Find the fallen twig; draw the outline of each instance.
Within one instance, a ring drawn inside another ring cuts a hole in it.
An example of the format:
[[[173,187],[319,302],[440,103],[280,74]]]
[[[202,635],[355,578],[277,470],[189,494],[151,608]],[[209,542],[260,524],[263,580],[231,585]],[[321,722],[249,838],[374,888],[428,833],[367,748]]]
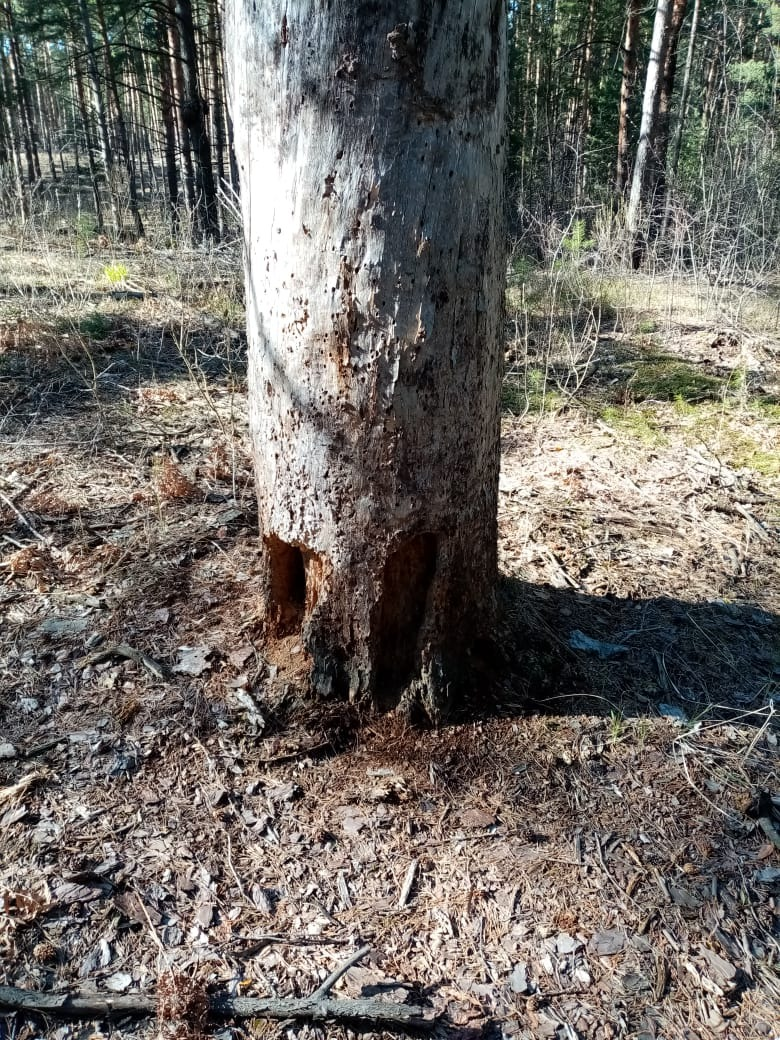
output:
[[[98,663],[108,658],[117,656],[132,660],[143,667],[154,677],[160,680],[165,680],[168,676],[165,666],[141,651],[127,644],[121,643],[112,643],[100,648],[80,659],[76,663],[77,667],[81,668]]]
[[[309,999],[314,1000],[320,1000],[326,997],[329,992],[335,984],[347,971],[367,954],[370,950],[370,946],[364,946],[353,954],[329,975],[326,978]]]
[[[436,1017],[432,1011],[416,1006],[371,999],[331,999],[326,995],[339,979],[370,950],[364,946],[330,974],[311,996],[300,998],[254,998],[215,994],[208,997],[209,1014],[217,1017],[347,1021],[353,1023],[381,1024],[402,1028],[429,1030],[435,1025]],[[0,985],[0,1011],[15,1011],[73,1018],[114,1018],[124,1016],[149,1016],[158,1012],[158,997],[145,993],[112,996],[105,993],[46,993]]]
[[[17,508],[12,499],[0,490],[0,500],[13,512],[20,524],[28,530],[39,542],[45,546],[49,544],[46,538],[36,530],[36,529],[19,509]]]
[[[209,997],[209,1010],[212,1015],[221,1017],[248,1018],[330,1020],[375,1023],[429,1030],[435,1023],[435,1014],[418,1006],[368,999],[334,999],[310,997],[298,998],[268,998],[234,997],[221,994]],[[53,994],[0,986],[0,1010],[29,1012],[69,1018],[113,1018],[125,1016],[150,1016],[157,1012],[157,997],[142,993],[116,996],[100,993]]]

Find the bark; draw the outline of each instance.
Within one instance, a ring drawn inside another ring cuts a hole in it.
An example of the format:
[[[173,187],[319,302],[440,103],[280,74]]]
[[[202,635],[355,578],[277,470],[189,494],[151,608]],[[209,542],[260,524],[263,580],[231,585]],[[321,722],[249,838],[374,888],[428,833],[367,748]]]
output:
[[[300,633],[311,662],[313,688],[323,695],[346,696],[379,709],[419,705],[436,720],[452,702],[466,648],[489,621],[497,571],[497,495],[504,270],[503,197],[506,16],[504,0],[476,4],[461,0],[434,6],[427,0],[335,0],[331,3],[227,0],[225,19],[226,58],[243,205],[250,368],[250,408],[263,552],[262,596],[269,630]]]
[[[95,212],[96,230],[98,234],[103,233],[105,225],[100,188],[99,172],[95,160],[95,149],[92,137],[90,114],[87,104],[83,73],[79,64],[78,59],[74,54],[73,60],[75,93],[79,114],[85,137],[85,150],[87,158],[91,186],[93,194],[93,203]]]
[[[653,150],[653,161],[648,196],[651,202],[654,223],[657,229],[661,222],[666,184],[666,163],[669,143],[671,103],[676,78],[678,42],[688,0],[672,0],[666,35],[665,58],[661,80]]]
[[[79,11],[86,52],[87,72],[91,88],[93,109],[102,158],[104,175],[109,194],[115,233],[121,237],[122,229],[121,211],[115,193],[113,179],[113,150],[111,146],[105,105],[97,62],[94,38],[89,11],[86,0],[79,0]]]
[[[215,239],[219,237],[216,195],[211,158],[211,149],[207,129],[207,106],[201,93],[198,55],[193,20],[191,0],[174,0],[174,9],[181,50],[182,119],[189,138],[196,176],[195,185],[199,227],[205,237]]]
[[[591,100],[590,96],[594,45],[594,35],[596,12],[596,0],[589,1],[583,60],[580,69],[580,77],[582,85],[582,92],[578,107],[576,156],[577,166],[575,181],[575,206],[583,205],[588,178],[588,141],[591,125]]]
[[[47,96],[41,86],[41,71],[39,70],[35,85],[35,95],[38,123],[49,164],[50,175],[53,182],[57,183],[59,179],[54,159],[52,144],[52,124]],[[45,75],[45,63],[43,68]]]
[[[95,6],[100,34],[106,60],[106,80],[110,101],[113,108],[113,115],[120,154],[125,167],[125,173],[127,177],[127,186],[128,200],[136,236],[140,238],[144,237],[144,227],[138,206],[138,191],[135,175],[135,165],[130,147],[130,140],[119,88],[114,70],[103,4],[99,1]]]
[[[10,78],[18,109],[18,122],[20,137],[26,157],[28,183],[33,184],[41,180],[41,170],[37,147],[36,132],[28,86],[21,57],[11,3],[6,3],[4,9],[8,38],[7,56]]]
[[[168,45],[170,64],[170,80],[176,118],[176,125],[183,176],[182,181],[185,205],[189,216],[192,232],[198,233],[198,216],[195,187],[195,177],[190,139],[184,117],[184,79],[181,55],[181,47],[176,17],[174,0],[168,0],[167,22]]]
[[[228,149],[230,177],[230,187],[237,197],[240,190],[240,179],[235,151],[233,126],[231,117],[228,110],[226,114],[226,118]]]
[[[641,0],[629,0],[626,22],[626,29],[623,46],[623,63],[619,107],[617,153],[615,180],[615,190],[620,196],[624,193],[628,182],[629,166],[629,128],[628,113],[636,79],[637,59],[637,47],[641,6]]]
[[[209,74],[210,78],[210,111],[213,130],[214,153],[216,169],[217,187],[222,188],[225,182],[225,146],[226,140],[224,114],[224,100],[222,86],[221,59],[221,19],[218,0],[212,0],[208,7]]]
[[[129,207],[137,238],[144,237],[144,228],[139,209],[135,165],[133,159],[123,108],[120,97],[113,63],[111,49],[102,2],[97,2],[95,6],[98,24],[106,60],[106,79],[114,115],[119,151],[124,164],[127,182]]]
[[[199,1004],[195,1007],[211,1016],[221,1018],[326,1021],[353,1023],[372,1023],[376,1026],[398,1029],[430,1030],[436,1025],[436,1018],[430,1011],[418,1006],[364,998],[352,999],[334,999],[326,997],[280,998],[237,997],[220,994],[209,997],[203,995],[203,1007]],[[59,1018],[82,1019],[97,1018],[110,1020],[121,1017],[148,1017],[159,1013],[160,999],[145,993],[114,995],[102,993],[76,994],[33,991],[7,986],[0,986],[0,1011],[28,1012]],[[173,1007],[164,1022],[192,1025],[192,1009],[183,1003],[181,1020],[175,1016]]]
[[[174,114],[174,102],[170,63],[165,54],[165,39],[160,39],[160,57],[158,65],[159,77],[159,94],[160,112],[164,133],[164,165],[167,194],[167,201],[172,228],[175,234],[178,227],[179,216],[178,209],[179,184],[176,157],[176,128]],[[160,33],[164,32],[161,26]]]
[[[691,75],[695,50],[700,12],[701,0],[695,0],[688,43],[688,47],[679,103],[679,113],[672,140],[667,167],[665,204],[664,209],[663,234],[667,229],[671,215],[672,195],[671,189],[676,178],[690,91]]]
[[[21,134],[19,126],[15,117],[18,113],[18,109],[10,104],[6,103],[2,105],[5,124],[7,145],[10,151],[14,180],[20,213],[23,218],[27,218],[30,213],[30,203],[23,173],[21,153],[22,149]],[[0,71],[2,75],[3,92],[6,99],[12,96],[12,86],[10,72],[6,55],[0,51]]]
[[[670,0],[657,0],[651,47],[646,76],[639,138],[634,165],[626,219],[633,265],[640,266],[644,248],[639,241],[638,235],[642,211],[647,209],[647,189],[653,153],[661,85],[661,77],[665,59]]]

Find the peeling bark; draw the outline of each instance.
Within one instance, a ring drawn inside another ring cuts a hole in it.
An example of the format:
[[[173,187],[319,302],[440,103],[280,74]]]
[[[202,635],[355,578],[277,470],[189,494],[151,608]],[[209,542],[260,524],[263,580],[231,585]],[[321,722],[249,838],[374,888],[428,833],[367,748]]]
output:
[[[499,404],[504,270],[503,197],[506,10],[504,0],[485,2],[415,0],[306,2],[227,0],[225,16],[226,55],[244,216],[250,374],[250,404],[265,576],[262,593],[271,630],[300,630],[312,662],[312,684],[320,695],[347,697],[380,709],[418,704],[435,720],[451,705],[467,646],[490,619],[497,568],[496,517],[499,452]]]

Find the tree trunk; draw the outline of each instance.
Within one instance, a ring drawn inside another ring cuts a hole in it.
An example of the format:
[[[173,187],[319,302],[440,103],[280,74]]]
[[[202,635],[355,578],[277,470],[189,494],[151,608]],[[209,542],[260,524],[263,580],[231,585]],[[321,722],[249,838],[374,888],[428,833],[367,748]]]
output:
[[[77,56],[74,52],[73,57],[74,79],[79,113],[84,132],[85,144],[95,215],[96,233],[102,234],[105,226],[98,171],[95,159],[95,149],[92,137],[90,113],[87,104],[83,76]]]
[[[654,231],[658,230],[662,221],[666,182],[666,164],[669,142],[671,107],[671,101],[676,78],[678,42],[688,0],[672,0],[666,36],[665,58],[661,80],[653,150],[653,160],[648,195],[652,208]]]
[[[215,239],[219,237],[216,193],[211,158],[211,150],[207,129],[207,107],[200,91],[198,54],[194,29],[191,0],[174,0],[174,8],[181,50],[182,92],[182,118],[189,137],[196,174],[196,201],[199,217],[198,223],[205,237]]]
[[[195,186],[195,177],[190,139],[184,117],[184,77],[182,64],[180,40],[175,11],[175,0],[168,0],[167,15],[167,29],[171,79],[170,79],[176,116],[176,125],[182,169],[182,182],[185,205],[189,216],[191,237],[200,234]]]
[[[695,0],[694,5],[682,86],[680,94],[678,116],[672,140],[667,166],[665,186],[664,214],[662,232],[662,238],[666,233],[670,222],[672,205],[672,191],[678,168],[682,141],[682,137],[687,111],[694,54],[695,50],[700,12],[701,0]]]
[[[123,108],[120,97],[112,58],[111,47],[105,19],[103,5],[100,1],[95,4],[96,14],[106,61],[106,78],[111,102],[113,106],[117,137],[120,153],[124,164],[127,181],[129,208],[138,240],[144,236],[144,228],[139,208],[135,168]]]
[[[629,146],[628,113],[636,79],[637,57],[637,47],[641,6],[641,0],[629,0],[626,21],[626,28],[623,46],[623,63],[619,107],[617,154],[615,181],[615,190],[618,195],[623,195],[628,182],[629,162]]]
[[[596,18],[596,0],[589,0],[583,59],[579,70],[581,82],[581,95],[578,101],[576,156],[577,163],[575,181],[575,207],[583,206],[588,178],[588,147],[592,119],[591,106],[591,83],[593,60],[595,24]]]
[[[18,107],[18,126],[26,157],[28,182],[33,185],[42,179],[40,164],[37,148],[36,131],[32,113],[27,80],[24,71],[11,3],[6,3],[4,9],[8,35],[7,54],[11,80]]]
[[[661,83],[661,75],[664,65],[670,0],[657,0],[655,17],[645,84],[639,140],[634,164],[631,188],[626,219],[633,267],[639,267],[645,249],[638,239],[642,211],[647,202],[646,192],[652,159]]]
[[[250,368],[250,407],[264,564],[262,592],[268,629],[279,634],[301,632],[315,691],[383,708],[419,705],[435,720],[452,704],[465,650],[490,615],[497,570],[497,488],[499,457],[499,405],[504,273],[503,196],[506,13],[504,0],[453,0],[434,7],[425,0],[334,0],[330,3],[226,0],[226,54],[243,205]]]
[[[28,192],[23,174],[21,157],[22,145],[20,129],[16,117],[19,109],[11,104],[7,103],[2,106],[6,127],[6,137],[10,153],[17,196],[19,204],[19,215],[24,221],[30,214],[30,206]],[[2,88],[6,98],[11,98],[13,91],[12,82],[6,54],[0,52],[0,74],[2,78]]]
[[[111,207],[115,232],[118,238],[122,233],[122,217],[115,191],[113,164],[113,152],[110,141],[106,112],[96,55],[96,51],[89,10],[86,0],[79,0],[79,8],[83,37],[86,47],[86,55],[87,71],[91,87],[93,107],[103,163],[104,174],[107,185]]]
[[[221,18],[218,0],[211,0],[208,6],[208,39],[210,94],[210,112],[212,122],[217,189],[224,189],[225,179],[225,138],[223,84],[221,65]]]
[[[176,160],[176,127],[174,119],[174,100],[170,61],[165,52],[166,41],[164,28],[160,25],[160,56],[158,61],[159,83],[159,99],[161,118],[164,131],[164,165],[168,208],[173,234],[178,230],[179,218],[179,205],[178,201],[179,187],[178,170]]]

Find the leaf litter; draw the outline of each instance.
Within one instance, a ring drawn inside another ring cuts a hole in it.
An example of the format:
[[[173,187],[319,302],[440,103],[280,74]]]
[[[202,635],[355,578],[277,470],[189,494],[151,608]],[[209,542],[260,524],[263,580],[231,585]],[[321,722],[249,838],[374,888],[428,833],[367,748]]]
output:
[[[777,719],[780,512],[777,481],[724,461],[671,429],[652,449],[576,407],[556,416],[505,420],[500,521],[502,696],[475,689],[470,716],[437,732],[413,730],[393,715],[356,724],[346,705],[308,706],[300,691],[306,658],[295,638],[270,646],[263,638],[256,598],[258,572],[252,482],[245,428],[243,367],[235,335],[186,302],[188,368],[171,333],[169,300],[108,303],[115,331],[101,348],[112,358],[98,392],[75,394],[69,381],[83,358],[10,359],[14,393],[0,430],[3,458],[0,561],[6,573],[0,591],[0,983],[40,990],[148,991],[170,976],[234,994],[296,996],[312,992],[348,953],[368,943],[372,953],[338,983],[334,994],[429,1002],[442,1017],[439,1033],[527,1038],[773,1037],[780,1033],[780,853],[769,836],[780,814]],[[86,1037],[80,1025],[17,1021],[15,1036]],[[285,1026],[247,1022],[218,1035],[293,1035]],[[190,365],[208,347],[212,366],[207,401]],[[314,1040],[352,1034],[340,1026],[299,1025],[294,1034]],[[152,1037],[155,1025],[126,1019],[112,1027],[113,1036]]]

